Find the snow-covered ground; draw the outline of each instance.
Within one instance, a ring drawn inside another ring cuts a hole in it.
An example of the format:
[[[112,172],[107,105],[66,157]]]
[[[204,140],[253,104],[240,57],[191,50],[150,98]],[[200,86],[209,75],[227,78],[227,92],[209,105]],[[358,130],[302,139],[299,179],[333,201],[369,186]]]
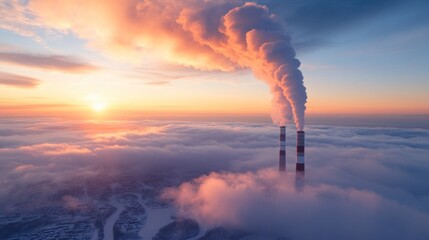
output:
[[[97,240],[98,238],[98,231],[95,230],[92,235],[91,238],[91,240]]]
[[[114,197],[112,197],[109,203],[113,206],[117,208],[117,209],[106,221],[104,227],[104,239],[107,240],[112,240],[114,239],[113,234],[113,227],[118,218],[120,214],[124,209],[124,206],[118,202],[116,200]]]
[[[165,226],[173,221],[172,217],[174,213],[174,211],[173,207],[156,209],[151,208],[145,204],[145,203],[142,199],[140,194],[139,197],[139,201],[145,208],[147,215],[146,223],[143,228],[139,231],[139,236],[141,236],[144,240],[148,240],[152,239],[163,226]]]
[[[194,237],[187,239],[190,240],[197,240],[204,236],[206,234],[207,230],[208,229],[203,228],[200,224],[199,228],[200,226],[200,231],[198,235]]]

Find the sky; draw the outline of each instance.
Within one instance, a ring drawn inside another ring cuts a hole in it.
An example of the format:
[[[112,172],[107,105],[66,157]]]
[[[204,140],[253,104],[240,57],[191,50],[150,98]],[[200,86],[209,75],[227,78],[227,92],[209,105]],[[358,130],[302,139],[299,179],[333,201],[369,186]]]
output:
[[[205,5],[200,1],[191,0],[178,3],[171,1],[126,1],[118,7],[116,1],[65,1],[61,4],[48,0],[2,0],[0,14],[0,108],[3,114],[17,116],[50,116],[76,118],[103,118],[107,119],[185,116],[270,116],[272,103],[269,84],[260,80],[259,73],[245,59],[229,58],[230,50],[219,50],[213,39],[217,38],[219,29],[211,28],[222,9],[244,5],[243,1],[209,1]],[[428,3],[420,0],[404,1],[368,0],[330,1],[315,0],[307,1],[288,0],[280,1],[261,0],[254,3],[264,7],[284,25],[282,34],[291,38],[291,43],[301,64],[299,68],[303,75],[307,95],[306,114],[429,114],[428,75],[429,48]],[[199,24],[206,24],[204,32]],[[189,44],[192,40],[203,44]]]

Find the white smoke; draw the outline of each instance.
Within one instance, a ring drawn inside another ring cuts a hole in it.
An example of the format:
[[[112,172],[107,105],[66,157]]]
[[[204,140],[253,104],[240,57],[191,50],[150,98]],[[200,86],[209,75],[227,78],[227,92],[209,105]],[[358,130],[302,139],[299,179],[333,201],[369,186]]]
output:
[[[284,95],[282,88],[278,86],[280,85],[275,84],[271,84],[270,86],[270,90],[273,94],[272,103],[271,117],[274,123],[280,126],[284,126],[292,121],[293,114],[291,105]]]
[[[250,65],[253,70],[261,75],[263,79],[272,84],[276,84],[283,91],[272,91],[273,94],[284,94],[274,98],[281,100],[279,106],[283,109],[291,106],[296,126],[301,131],[304,126],[304,117],[306,98],[306,92],[303,83],[303,76],[299,69],[300,63],[295,57],[295,52],[291,45],[290,37],[285,34],[282,22],[273,15],[270,15],[267,8],[253,3],[246,3],[244,6],[236,8],[230,11],[225,17],[230,24],[226,24],[230,30],[232,36],[236,35],[243,36],[242,45],[247,46],[247,51],[249,51],[257,61]],[[288,115],[285,115],[280,119],[282,123],[287,121]]]
[[[283,125],[293,117],[298,130],[303,130],[306,99],[306,90],[303,84],[303,75],[299,69],[300,63],[295,56],[295,52],[291,45],[291,38],[287,35],[284,22],[271,13],[267,7],[253,2],[216,0],[199,1],[195,0],[125,0],[121,1],[111,0],[64,0],[60,3],[56,0],[30,0],[27,4],[28,11],[34,15],[41,25],[64,31],[71,31],[81,38],[89,40],[92,46],[107,52],[124,53],[141,57],[142,53],[155,52],[171,62],[204,70],[215,70],[230,71],[242,68],[251,68],[256,76],[269,84],[273,96],[273,120],[276,124]]]

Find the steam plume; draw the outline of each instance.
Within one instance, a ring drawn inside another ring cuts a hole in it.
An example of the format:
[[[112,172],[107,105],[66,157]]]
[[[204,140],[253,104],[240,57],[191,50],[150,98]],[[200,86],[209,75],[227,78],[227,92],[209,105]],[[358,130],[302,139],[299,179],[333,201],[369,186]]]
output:
[[[283,21],[270,13],[268,8],[253,2],[217,0],[198,1],[194,0],[126,0],[122,1],[110,0],[64,0],[60,3],[56,0],[30,0],[28,7],[42,25],[61,30],[76,32],[79,37],[91,40],[91,45],[100,49],[122,54],[126,53],[140,57],[143,51],[146,55],[154,51],[171,62],[204,70],[217,70],[230,71],[241,68],[251,68],[256,76],[268,83],[273,94],[274,111],[273,120],[276,124],[283,125],[293,117],[298,130],[303,130],[306,99],[306,92],[303,82],[303,75],[299,69],[300,63],[295,57],[295,52],[291,45],[290,37],[286,33]]]

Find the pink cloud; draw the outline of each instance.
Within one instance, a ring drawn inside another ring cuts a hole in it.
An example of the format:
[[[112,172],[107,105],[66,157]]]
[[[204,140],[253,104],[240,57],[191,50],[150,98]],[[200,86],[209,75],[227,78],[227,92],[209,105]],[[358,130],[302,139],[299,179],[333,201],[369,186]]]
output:
[[[33,88],[40,84],[41,81],[37,79],[20,75],[13,74],[2,72],[0,72],[0,85],[4,85],[9,86],[20,88]]]
[[[34,166],[33,164],[23,164],[18,166],[14,169],[14,170],[18,172],[30,170],[35,167]]]
[[[45,70],[51,70],[64,72],[71,73],[82,73],[96,70],[96,67],[78,58],[69,56],[55,55],[41,55],[25,53],[4,52],[0,52],[0,62],[10,64],[23,66],[42,69]]]
[[[63,144],[43,143],[41,144],[40,144],[25,146],[20,147],[19,150],[33,154],[39,154],[51,156],[61,155],[78,154],[88,154],[92,152],[90,149],[77,145],[69,144],[61,143]]]
[[[81,200],[80,199],[69,195],[64,195],[62,199],[64,203],[67,208],[75,210],[76,209],[84,209],[85,207],[85,202]]]
[[[329,239],[373,239],[394,238],[398,239],[410,237],[420,240],[422,235],[429,234],[429,230],[424,230],[423,223],[429,220],[428,215],[385,198],[375,192],[353,188],[343,188],[334,185],[320,184],[306,184],[303,179],[295,178],[291,175],[285,175],[273,170],[264,170],[253,173],[212,173],[182,184],[177,188],[167,189],[164,193],[165,198],[174,200],[180,216],[196,219],[200,223],[207,227],[226,226],[253,232],[258,232],[268,236],[286,237],[293,239],[312,239],[317,236]],[[389,229],[384,226],[393,218],[401,229]]]

